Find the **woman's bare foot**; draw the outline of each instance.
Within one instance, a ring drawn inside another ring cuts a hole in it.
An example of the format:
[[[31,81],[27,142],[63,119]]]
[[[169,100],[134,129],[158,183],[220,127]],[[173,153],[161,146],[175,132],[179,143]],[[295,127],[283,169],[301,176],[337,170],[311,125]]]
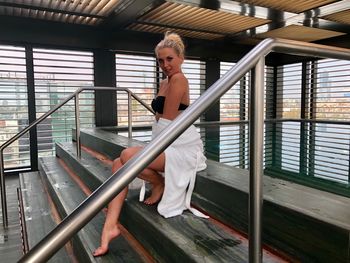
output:
[[[96,249],[93,253],[94,258],[95,257],[102,256],[108,253],[108,246],[111,240],[115,238],[120,234],[120,230],[117,225],[115,225],[111,228],[104,226],[101,238],[101,246]]]
[[[161,183],[153,185],[151,196],[144,201],[144,203],[148,205],[152,205],[158,202],[161,198],[164,191],[164,183]]]

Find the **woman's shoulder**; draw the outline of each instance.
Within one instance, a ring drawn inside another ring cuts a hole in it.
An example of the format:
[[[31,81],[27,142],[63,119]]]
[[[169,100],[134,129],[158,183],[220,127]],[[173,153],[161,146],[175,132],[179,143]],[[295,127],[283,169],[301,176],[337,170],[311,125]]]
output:
[[[188,81],[185,75],[181,72],[177,73],[176,73],[171,77],[170,82],[171,83],[180,83],[184,84],[182,83],[188,84]]]
[[[171,78],[172,79],[187,79],[184,74],[183,72],[178,72],[174,74],[173,74]]]

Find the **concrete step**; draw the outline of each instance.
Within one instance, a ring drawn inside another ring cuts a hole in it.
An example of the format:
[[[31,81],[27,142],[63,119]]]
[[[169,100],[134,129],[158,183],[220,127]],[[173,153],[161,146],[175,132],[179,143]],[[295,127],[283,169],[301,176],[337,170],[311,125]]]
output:
[[[350,231],[350,203],[348,198],[283,180],[264,176],[263,242],[276,249],[301,261],[316,262],[329,262],[330,257],[338,262],[350,262]],[[231,167],[217,162],[208,160],[208,167],[205,171],[198,173],[196,185],[192,200],[193,204],[228,225],[244,233],[248,233],[248,186],[249,178],[248,171]],[[117,157],[123,148],[136,145],[144,145],[144,143],[129,139],[106,130],[98,128],[82,130],[82,143],[87,146],[113,159]]]
[[[303,262],[329,262],[329,258],[334,262],[350,262],[349,248],[350,224],[350,199],[345,197],[275,178],[264,176],[263,181],[264,202],[263,207],[263,239],[265,243],[296,257]],[[248,213],[249,171],[235,168],[209,160],[207,169],[198,174],[192,201],[196,205],[224,223],[244,232],[248,232]]]
[[[130,191],[127,199],[123,207],[120,220],[122,224],[147,250],[158,262],[248,262],[248,241],[240,236],[234,235],[220,226],[213,220],[202,219],[192,215],[191,213],[186,213],[180,216],[168,219],[161,217],[156,210],[156,206],[148,206],[142,203],[138,202],[138,191]],[[75,145],[71,143],[66,143],[62,144],[57,144],[57,155],[77,174],[85,181],[93,181],[87,178],[91,176],[102,183],[112,172],[105,169],[105,164],[99,164],[98,160],[83,149],[80,159],[76,157]],[[268,252],[264,251],[263,262],[283,262]]]
[[[112,160],[119,157],[121,151],[126,148],[134,146],[144,146],[146,143],[139,141],[122,136],[118,135],[110,130],[106,130],[99,128],[85,128],[80,130],[80,138],[81,142],[84,142],[84,145],[98,152],[103,154]],[[73,132],[73,140],[75,140],[75,132]]]
[[[51,232],[61,220],[56,215],[55,209],[47,193],[40,177],[39,172],[29,172],[27,173],[21,173],[19,176],[24,211],[22,211],[21,223],[22,227],[27,232],[21,237],[27,240],[29,250],[35,246],[40,241],[50,232]],[[66,247],[62,247],[48,262],[55,263],[62,262],[75,262],[66,249]]]
[[[110,245],[109,253],[103,257],[97,258],[92,256],[93,251],[99,246],[101,233],[105,218],[104,212],[100,211],[85,227],[84,226],[72,240],[74,253],[80,262],[144,262],[147,260],[143,256],[136,252],[134,248],[129,244],[123,236],[114,240]],[[58,158],[52,157],[39,158],[40,171],[47,184],[51,196],[55,203],[62,218],[66,217],[69,214],[80,204],[86,199],[86,195],[82,190],[73,180],[64,168]]]

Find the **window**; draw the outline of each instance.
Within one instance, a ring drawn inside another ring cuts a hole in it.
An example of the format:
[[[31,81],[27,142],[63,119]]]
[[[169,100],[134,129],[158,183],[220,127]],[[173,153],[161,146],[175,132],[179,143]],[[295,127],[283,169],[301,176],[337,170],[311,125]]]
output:
[[[157,88],[159,80],[159,74],[157,71],[156,61],[155,57],[134,55],[116,54],[116,86],[120,88],[127,88],[129,89],[143,100],[146,104],[150,105],[157,92]],[[154,119],[153,114],[137,101],[132,98],[132,125],[150,125]],[[128,126],[128,108],[127,93],[117,91],[117,106],[118,126]]]
[[[33,49],[34,76],[35,84],[36,108],[37,118],[47,112],[78,89],[82,87],[89,87],[93,86],[93,54],[90,52],[82,52],[61,50],[37,49]],[[38,137],[38,146],[39,156],[54,155],[54,142],[64,142],[72,140],[72,129],[75,128],[75,118],[74,99],[54,113],[39,125],[37,129]],[[94,91],[83,91],[79,96],[80,121],[81,127],[93,127],[95,122],[94,111]]]
[[[311,169],[313,176],[342,183],[349,183],[349,149],[350,135],[349,130],[350,126],[340,123],[327,123],[328,121],[349,121],[350,95],[350,77],[348,73],[350,69],[350,61],[330,59],[324,59],[315,62],[315,70],[314,74],[315,78],[311,91],[313,101],[312,118],[319,120],[325,120],[325,123],[318,123],[311,126],[311,150],[314,154],[311,162],[313,169]]]
[[[277,90],[276,94],[277,98],[276,113],[277,118],[290,119],[300,119],[301,117],[302,68],[302,64],[300,63],[287,65],[277,67]],[[299,172],[300,146],[300,123],[296,122],[282,122],[277,124],[277,137],[278,145],[275,150],[277,155],[281,156],[281,169],[295,172]]]
[[[185,59],[185,60],[182,66],[182,70],[184,74],[187,78],[189,82],[190,96],[190,103],[192,103],[197,99],[198,99],[205,89],[205,63],[201,61],[192,59]]]
[[[242,124],[226,125],[220,125],[220,156],[219,161],[237,167],[244,168],[248,168],[248,123],[240,123]],[[235,121],[248,120],[248,108],[249,74],[247,74],[220,98],[220,121]],[[235,65],[234,63],[224,62],[220,62],[220,76],[222,76]]]
[[[302,66],[301,62],[296,64],[293,64],[281,66],[277,68],[277,106],[276,104],[277,112],[277,118],[292,118],[299,119],[301,116],[301,93],[302,71]]]
[[[19,132],[28,125],[28,110],[27,85],[25,50],[23,47],[7,46],[0,45],[0,128],[0,143],[1,145],[17,134]],[[29,150],[29,134],[27,133],[7,147],[4,151],[4,166],[6,169],[14,167],[26,166],[30,165]]]
[[[315,110],[313,118],[318,119],[341,120],[350,121],[349,111],[350,113],[350,76],[348,72],[350,71],[350,61],[337,60],[333,59],[325,59],[317,62],[316,79],[313,87],[315,106]]]

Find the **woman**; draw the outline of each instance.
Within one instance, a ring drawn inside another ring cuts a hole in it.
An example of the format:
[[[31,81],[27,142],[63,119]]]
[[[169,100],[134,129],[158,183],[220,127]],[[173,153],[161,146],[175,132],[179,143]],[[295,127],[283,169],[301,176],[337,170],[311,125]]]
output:
[[[192,125],[147,167],[139,176],[142,179],[151,183],[152,187],[151,195],[143,202],[148,205],[152,205],[158,202],[158,212],[165,217],[175,216],[181,214],[185,209],[189,209],[194,213],[200,216],[204,216],[196,210],[190,207],[190,199],[194,185],[196,172],[206,168],[203,152],[203,146],[199,135]],[[184,45],[179,35],[172,33],[166,33],[164,39],[155,47],[155,52],[160,66],[167,78],[160,83],[160,87],[158,95],[152,102],[152,107],[156,113],[156,119],[152,128],[152,138],[156,136],[189,105],[189,86],[188,81],[182,72],[181,67],[184,60]],[[101,238],[101,244],[92,255],[97,256],[107,254],[109,242],[120,234],[118,223],[120,213],[129,188],[125,188],[109,203],[105,222]],[[123,150],[119,158],[113,162],[112,171],[115,172],[141,149],[140,147],[132,147]]]

